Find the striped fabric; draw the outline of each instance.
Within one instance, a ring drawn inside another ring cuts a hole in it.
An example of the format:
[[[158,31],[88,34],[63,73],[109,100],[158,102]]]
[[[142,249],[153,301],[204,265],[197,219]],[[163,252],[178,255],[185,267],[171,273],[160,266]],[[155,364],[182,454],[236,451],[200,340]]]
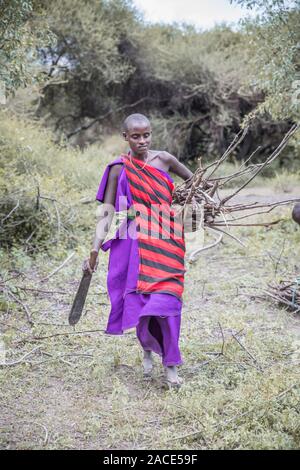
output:
[[[184,285],[184,274],[186,270],[184,265],[185,247],[183,225],[171,208],[172,196],[175,185],[159,170],[148,164],[142,169],[144,162],[132,157],[133,165],[127,155],[121,155],[123,160],[132,198],[136,222],[139,257],[139,270],[137,288],[138,293],[166,293],[174,295],[182,300]]]

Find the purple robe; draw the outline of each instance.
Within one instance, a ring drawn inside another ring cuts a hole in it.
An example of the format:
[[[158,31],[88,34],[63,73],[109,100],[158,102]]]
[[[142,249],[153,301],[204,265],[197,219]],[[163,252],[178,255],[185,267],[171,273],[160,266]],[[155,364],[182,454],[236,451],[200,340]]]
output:
[[[106,330],[107,334],[119,335],[128,329],[136,327],[138,339],[145,350],[151,350],[162,356],[164,366],[178,365],[182,363],[181,357],[178,345],[181,319],[182,301],[172,294],[162,293],[141,294],[136,292],[139,263],[138,244],[135,227],[135,220],[127,219],[122,225],[123,229],[118,229],[113,239],[108,240],[102,244],[101,248],[104,252],[110,249],[108,268],[107,286],[111,307]],[[132,206],[132,199],[124,163],[118,178],[115,205],[115,211],[125,210]],[[96,197],[97,200],[103,202],[110,168],[113,164],[123,163],[120,157],[109,163],[104,171]],[[165,174],[173,182],[169,174],[163,170],[158,170]],[[121,235],[125,230],[127,238]],[[129,236],[128,230],[136,236]]]

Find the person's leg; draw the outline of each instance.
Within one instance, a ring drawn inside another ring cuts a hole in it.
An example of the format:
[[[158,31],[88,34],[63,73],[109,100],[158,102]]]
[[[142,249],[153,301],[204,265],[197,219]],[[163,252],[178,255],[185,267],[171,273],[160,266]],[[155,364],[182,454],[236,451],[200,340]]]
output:
[[[152,351],[161,354],[161,349],[160,345],[155,337],[150,333],[150,329],[149,325],[152,317],[148,316],[145,316],[140,318],[139,322],[136,328],[137,337],[143,349],[143,368],[145,377],[151,376],[151,374],[153,367],[153,362]]]
[[[152,352],[156,353],[162,357],[164,356],[164,343],[162,329],[160,324],[157,320],[157,316],[145,316],[140,318],[139,322],[136,328],[137,336],[141,345],[143,349],[143,360],[144,376],[150,376],[152,371],[153,365],[153,361]]]
[[[156,319],[161,331],[162,343],[163,356],[162,357],[162,362],[165,368],[166,379],[168,384],[177,386],[181,386],[182,380],[178,375],[177,365],[182,364],[181,354],[179,348],[179,341],[181,318],[181,314],[173,317],[157,317]]]
[[[153,361],[152,352],[149,350],[144,350],[143,363],[144,376],[150,376],[152,372],[153,366]]]
[[[162,357],[162,362],[165,367],[176,366],[182,364],[181,354],[179,348],[179,340],[181,320],[181,315],[175,315],[177,316],[163,317],[157,317],[155,318],[160,330],[161,346],[163,354]]]
[[[144,351],[144,361],[143,359],[144,372],[147,376],[152,371],[152,359],[151,350],[162,357],[162,362],[165,368],[167,382],[171,384],[178,385],[181,383],[181,379],[178,377],[177,366],[183,363],[182,362],[179,347],[178,345],[179,339],[181,319],[181,314],[173,317],[166,317],[146,316],[141,318],[137,328],[137,336],[141,344]]]

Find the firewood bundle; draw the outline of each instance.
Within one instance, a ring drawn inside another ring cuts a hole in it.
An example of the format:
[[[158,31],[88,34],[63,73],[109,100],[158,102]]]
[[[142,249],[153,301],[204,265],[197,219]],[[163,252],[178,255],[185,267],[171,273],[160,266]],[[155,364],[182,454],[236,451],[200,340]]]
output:
[[[264,290],[265,296],[274,300],[280,304],[278,305],[287,306],[291,310],[296,313],[300,313],[300,277],[293,281],[289,281],[283,280],[277,285],[268,285],[268,290]]]
[[[197,221],[202,219],[203,227],[224,233],[234,238],[236,238],[223,229],[223,227],[229,228],[231,226],[253,226],[262,225],[267,226],[278,223],[280,220],[264,223],[245,223],[245,219],[257,214],[266,213],[278,206],[293,203],[300,200],[296,198],[272,203],[256,203],[246,204],[238,203],[229,205],[229,201],[247,186],[264,168],[272,163],[282,151],[289,140],[299,128],[299,124],[294,124],[278,146],[268,158],[262,163],[252,165],[251,160],[253,156],[257,151],[259,147],[251,154],[247,160],[242,163],[237,171],[230,175],[218,177],[214,176],[217,169],[227,160],[229,156],[244,138],[249,128],[240,131],[221,158],[205,167],[202,166],[201,159],[198,167],[193,176],[182,184],[176,187],[173,196],[172,206],[181,206],[182,212],[188,205],[193,206],[192,213],[193,218]],[[231,183],[242,176],[248,176],[245,182],[228,196],[221,198],[219,194],[220,188],[224,189],[229,182]],[[195,229],[198,229],[197,222]]]

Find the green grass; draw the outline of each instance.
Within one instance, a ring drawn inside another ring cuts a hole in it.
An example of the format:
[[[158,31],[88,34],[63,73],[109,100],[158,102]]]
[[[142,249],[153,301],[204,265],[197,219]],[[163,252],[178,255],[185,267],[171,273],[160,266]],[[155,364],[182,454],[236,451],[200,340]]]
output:
[[[95,449],[299,449],[299,347],[300,319],[274,303],[254,297],[270,282],[295,277],[299,272],[300,231],[288,218],[288,209],[279,209],[286,220],[274,228],[243,228],[235,231],[247,244],[246,250],[229,239],[210,252],[203,254],[197,263],[187,266],[180,347],[185,361],[179,372],[186,382],[178,393],[162,388],[162,369],[157,356],[153,382],[143,382],[141,370],[141,352],[133,329],[119,337],[103,335],[110,307],[106,292],[107,254],[102,254],[97,274],[93,280],[83,317],[75,328],[67,325],[67,314],[80,277],[80,264],[89,247],[88,240],[83,239],[70,263],[45,283],[37,282],[61,263],[61,257],[40,254],[34,261],[22,252],[15,250],[12,264],[9,256],[2,262],[8,273],[12,268],[21,270],[25,277],[7,282],[16,293],[21,293],[21,299],[28,307],[36,325],[30,327],[22,308],[8,299],[1,317],[2,338],[7,349],[6,362],[12,362],[40,346],[20,364],[0,367],[0,380],[3,391],[1,409],[1,448]],[[52,291],[64,290],[66,295],[17,290],[16,285]],[[73,335],[69,333],[96,330],[100,332]],[[58,334],[65,334],[45,339],[36,338]],[[244,348],[233,338],[235,334]]]
[[[51,206],[52,228],[33,257],[25,244],[15,242],[9,250],[1,249],[1,277],[6,280],[6,288],[0,297],[0,448],[8,449],[297,449],[300,442],[299,413],[299,378],[300,318],[269,300],[261,298],[262,291],[269,283],[300,276],[300,230],[290,219],[290,208],[282,207],[266,216],[256,216],[256,220],[263,221],[284,218],[281,223],[270,228],[259,227],[237,228],[232,232],[247,244],[245,249],[229,237],[211,251],[203,252],[195,264],[187,264],[180,345],[184,363],[179,371],[185,382],[178,392],[163,389],[163,371],[159,360],[156,356],[153,382],[145,382],[142,377],[140,347],[133,329],[122,336],[106,336],[104,332],[110,308],[106,287],[108,253],[101,253],[98,271],[93,279],[82,318],[75,328],[68,325],[68,313],[81,276],[81,262],[89,252],[96,222],[94,204],[82,204],[83,199],[93,200],[105,165],[120,153],[121,138],[113,135],[100,146],[95,145],[83,152],[53,145],[48,134],[29,123],[21,123],[12,116],[6,121],[2,116],[0,121],[2,140],[0,151],[5,162],[5,171],[0,177],[6,185],[9,177],[15,186],[21,177],[27,191],[31,191],[31,179],[38,176],[42,194],[61,198],[76,214],[64,236],[72,236],[72,244],[54,242],[57,232],[56,209]],[[281,174],[274,179],[261,180],[259,195],[280,193],[300,183],[297,175]],[[46,282],[39,282],[57,267],[74,251],[72,259]],[[31,175],[25,181],[21,163],[26,159]],[[23,306],[26,306],[34,324],[29,323]],[[21,174],[14,173],[19,167]]]

